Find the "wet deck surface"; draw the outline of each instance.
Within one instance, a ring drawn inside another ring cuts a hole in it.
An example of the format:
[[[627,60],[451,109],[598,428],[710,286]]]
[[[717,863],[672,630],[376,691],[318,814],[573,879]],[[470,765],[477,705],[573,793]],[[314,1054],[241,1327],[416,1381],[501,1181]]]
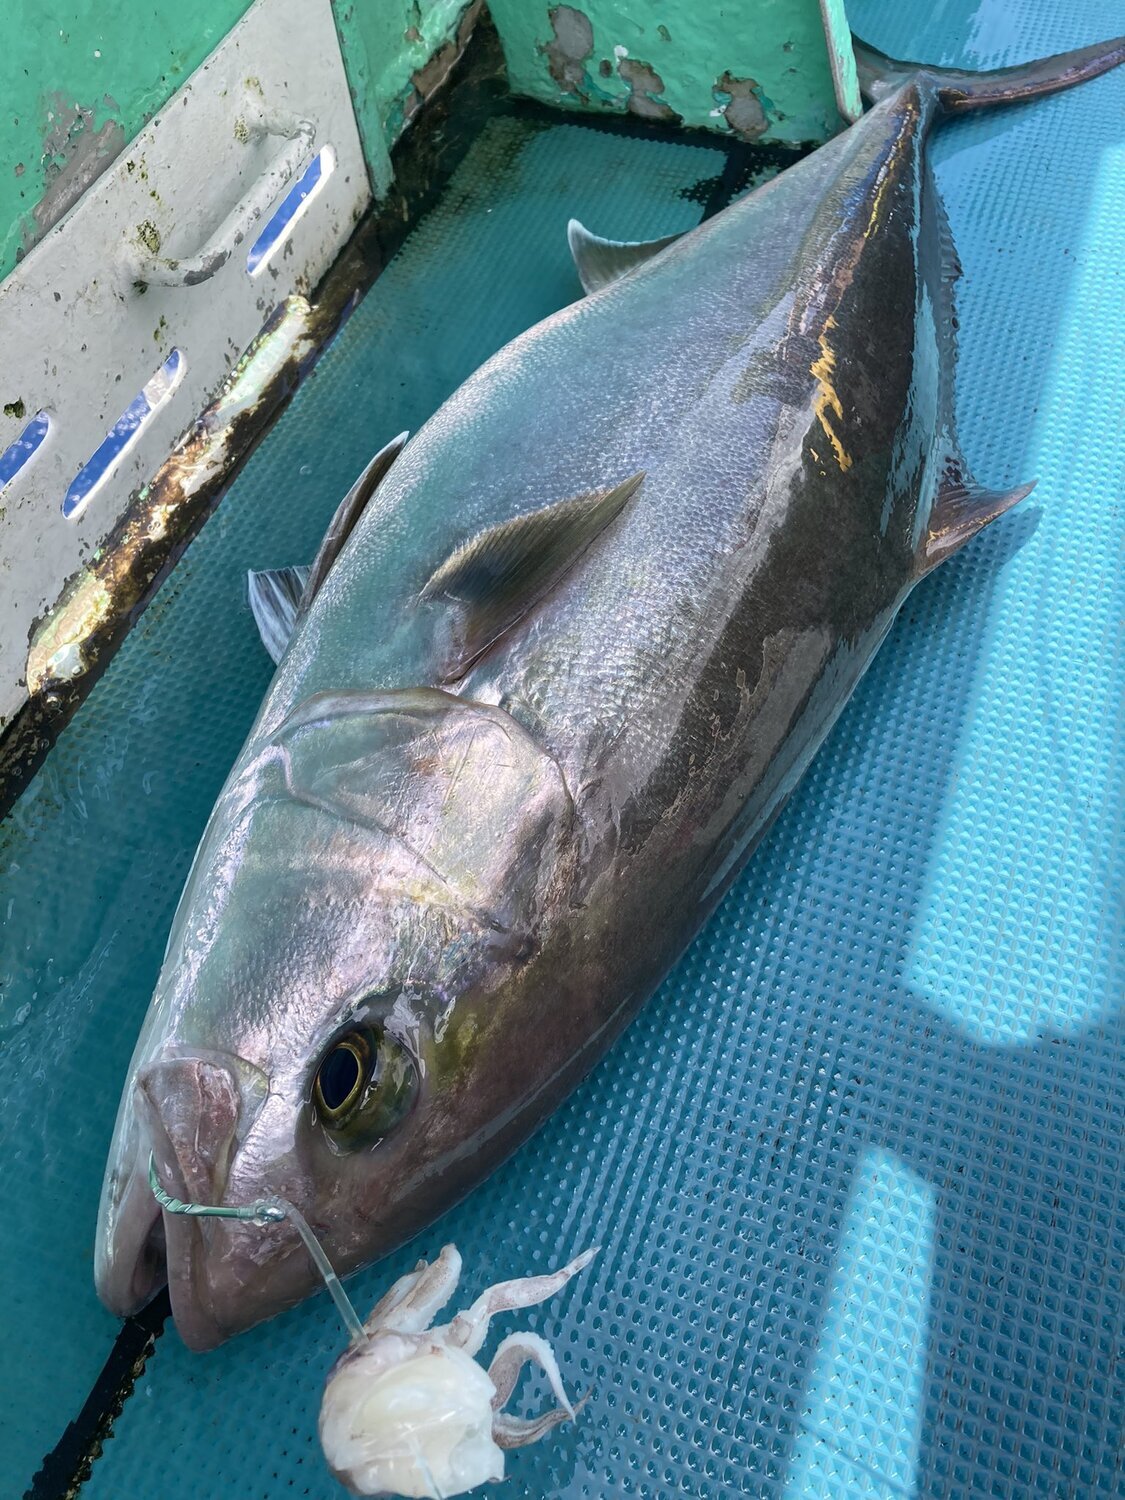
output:
[[[1125,391],[1125,70],[1066,97],[946,129],[934,154],[965,271],[958,404],[963,445],[981,480],[995,486],[1039,476],[1033,500],[920,587],[804,785],[717,917],[606,1062],[505,1170],[409,1249],[352,1284],[361,1307],[415,1259],[454,1238],[466,1259],[466,1299],[490,1281],[544,1267],[594,1242],[603,1254],[566,1298],[521,1320],[555,1341],[570,1385],[594,1390],[580,1425],[509,1461],[508,1496],[1117,1494],[1122,1487],[1125,1048],[1122,939],[1121,545]],[[617,136],[579,125],[497,117],[355,314],[158,596],[0,834],[0,1072],[5,1200],[0,1239],[9,1358],[0,1377],[0,1493],[19,1494],[84,1401],[118,1330],[91,1291],[93,1228],[104,1157],[123,1076],[196,840],[271,675],[244,601],[246,569],[309,560],[339,498],[372,451],[404,427],[414,429],[496,347],[578,294],[564,239],[570,214],[609,236],[648,238],[692,225],[727,160],[720,148]],[[344,1335],[323,1297],[207,1356],[191,1356],[167,1329],[82,1493],[102,1497],[338,1495],[315,1444],[320,1387]],[[856,30],[887,50],[973,65],[1007,62],[1096,39],[1111,27],[1103,5],[1086,0],[1049,21],[1035,2],[935,7],[913,25],[887,0],[853,0]]]

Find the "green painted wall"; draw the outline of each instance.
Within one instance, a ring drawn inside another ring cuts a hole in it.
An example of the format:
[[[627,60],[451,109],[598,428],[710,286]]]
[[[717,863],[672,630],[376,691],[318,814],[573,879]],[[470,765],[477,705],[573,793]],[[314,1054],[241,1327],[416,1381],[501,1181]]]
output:
[[[46,231],[205,58],[247,8],[251,0],[197,0],[174,4],[166,0],[0,0],[4,44],[0,57],[0,277],[8,273],[20,255]]]
[[[742,138],[797,142],[824,140],[841,129],[818,0],[591,0],[576,0],[573,5],[546,4],[544,0],[490,0],[490,9],[501,35],[513,89],[549,103],[583,109],[629,110],[643,117],[733,132]]]

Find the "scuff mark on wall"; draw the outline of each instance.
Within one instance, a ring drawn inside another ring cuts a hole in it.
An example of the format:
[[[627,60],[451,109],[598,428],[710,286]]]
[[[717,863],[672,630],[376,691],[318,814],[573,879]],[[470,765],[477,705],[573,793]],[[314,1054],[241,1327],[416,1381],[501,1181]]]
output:
[[[665,88],[664,81],[649,63],[628,57],[624,57],[618,60],[618,72],[624,81],[630,85],[630,93],[626,101],[626,109],[642,118],[670,123],[681,123],[682,117],[661,98]]]
[[[562,92],[586,96],[587,60],[592,56],[594,48],[594,36],[592,24],[584,13],[568,5],[560,5],[549,10],[548,15],[554,34],[553,40],[539,49],[546,57],[550,74]]]
[[[408,100],[404,103],[402,129],[410,124],[418,112],[445,83],[464,52],[483,7],[483,0],[474,0],[463,12],[455,35],[446,42],[425,65],[417,69],[411,76]]]
[[[33,206],[31,221],[25,221],[23,236],[24,253],[55,225],[124,147],[126,140],[115,100],[106,93],[100,106],[83,106],[59,91],[45,95],[43,107],[45,116],[42,150],[44,190],[39,202]],[[95,110],[100,107],[111,115],[95,127]]]
[[[717,103],[721,106],[721,112],[732,132],[742,140],[752,142],[761,138],[770,126],[760,94],[760,86],[754,78],[737,78],[727,71],[717,81],[712,91]]]

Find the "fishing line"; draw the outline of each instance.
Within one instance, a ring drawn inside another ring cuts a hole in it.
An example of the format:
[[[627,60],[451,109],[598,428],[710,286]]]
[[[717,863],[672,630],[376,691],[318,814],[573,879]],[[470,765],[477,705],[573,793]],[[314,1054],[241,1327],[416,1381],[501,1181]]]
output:
[[[158,1203],[167,1212],[198,1217],[226,1218],[250,1222],[262,1227],[288,1220],[297,1231],[335,1304],[354,1344],[360,1345],[367,1342],[368,1334],[320,1242],[297,1207],[283,1198],[275,1196],[242,1206],[216,1206],[183,1202],[167,1193],[158,1180],[154,1153],[150,1152],[148,1175],[149,1186]]]

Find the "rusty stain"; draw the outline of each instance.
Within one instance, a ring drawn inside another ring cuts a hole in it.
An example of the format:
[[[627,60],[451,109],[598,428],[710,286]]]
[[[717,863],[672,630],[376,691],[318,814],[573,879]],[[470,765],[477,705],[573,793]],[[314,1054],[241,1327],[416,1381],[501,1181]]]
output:
[[[586,77],[586,63],[594,51],[594,36],[592,24],[584,13],[568,5],[559,5],[548,12],[555,39],[538,49],[546,56],[550,73],[562,93],[573,93],[585,98],[583,85]]]
[[[627,110],[644,119],[673,123],[681,123],[683,118],[658,96],[663,93],[665,86],[662,78],[649,63],[628,57],[622,57],[618,63],[618,73],[630,87],[630,93],[626,101]]]
[[[750,142],[756,141],[767,131],[769,123],[764,110],[759,93],[760,86],[755,79],[737,77],[726,71],[716,82],[713,92],[717,102],[721,102],[723,96],[729,96],[721,111],[732,132],[742,140]]]

